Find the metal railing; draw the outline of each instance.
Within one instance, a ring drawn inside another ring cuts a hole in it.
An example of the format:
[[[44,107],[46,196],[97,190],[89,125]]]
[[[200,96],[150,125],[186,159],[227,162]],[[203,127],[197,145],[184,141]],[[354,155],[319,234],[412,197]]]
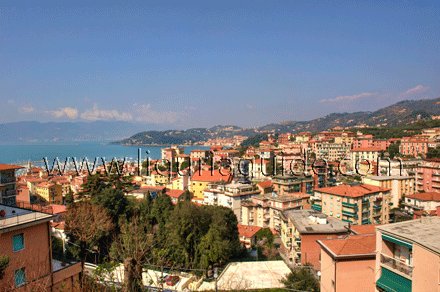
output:
[[[398,259],[388,256],[382,253],[381,254],[381,260],[380,258],[381,263],[392,270],[398,271],[410,277],[412,277],[413,271],[413,266],[407,264],[402,262]]]

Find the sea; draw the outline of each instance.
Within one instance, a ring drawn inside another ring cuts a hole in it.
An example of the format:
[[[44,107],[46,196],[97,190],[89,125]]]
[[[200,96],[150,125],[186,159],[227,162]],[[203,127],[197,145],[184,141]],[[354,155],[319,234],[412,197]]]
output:
[[[142,162],[149,157],[152,159],[161,159],[161,149],[171,146],[130,146],[99,143],[80,143],[78,144],[58,144],[36,145],[0,145],[0,163],[7,164],[24,164],[29,161],[34,162],[33,165],[39,166],[43,166],[45,158],[51,165],[57,157],[62,164],[68,158],[70,162],[75,158],[78,162],[86,159],[92,163],[97,157],[100,163],[104,157],[106,161],[110,161],[114,158],[134,162],[138,159],[139,148]],[[190,154],[190,151],[197,149],[209,149],[209,147],[197,146],[186,147],[183,146],[185,154]]]

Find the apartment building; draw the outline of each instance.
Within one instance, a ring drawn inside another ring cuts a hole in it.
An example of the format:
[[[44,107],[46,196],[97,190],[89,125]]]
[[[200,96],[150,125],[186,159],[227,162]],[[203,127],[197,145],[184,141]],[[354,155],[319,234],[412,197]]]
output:
[[[204,199],[203,203],[207,205],[217,205],[226,207],[232,209],[237,217],[238,222],[240,222],[242,215],[241,217],[242,202],[247,200],[251,200],[255,196],[259,195],[260,191],[254,185],[248,184],[244,184],[236,182],[231,183],[225,182],[216,182],[212,183],[209,183],[204,191]]]
[[[425,292],[440,291],[440,217],[422,217],[421,219],[395,223],[377,227],[376,238],[376,291]]]
[[[299,210],[302,209],[310,209],[310,195],[303,193],[292,193],[290,194],[281,195],[273,194],[264,194],[253,197],[252,201],[242,202],[241,220],[242,224],[246,225],[259,226],[265,228],[272,228],[279,231],[281,224],[281,212],[288,210],[295,209]]]
[[[36,186],[36,192],[37,200],[45,203],[54,204],[62,204],[63,202],[63,192],[62,187],[60,184],[49,182],[42,182]]]
[[[375,253],[376,244],[375,225],[358,225],[349,230],[351,234],[343,238],[335,239],[325,239],[317,241],[321,248],[320,258],[321,268],[321,277],[320,281],[321,291],[334,292],[348,292],[355,291],[376,292],[375,280],[376,252]],[[358,227],[367,227],[360,230],[354,230]]]
[[[312,193],[314,186],[314,180],[313,176],[299,176],[289,175],[277,175],[272,177],[273,191],[280,195],[291,193],[296,193],[300,192],[305,193]]]
[[[61,291],[61,288],[71,291],[79,291],[77,283],[81,269],[81,263],[68,263],[62,260],[58,257],[52,254],[50,232],[50,220],[55,217],[53,215],[15,207],[0,204],[0,254],[8,256],[10,260],[3,277],[0,281],[0,287],[2,291],[41,291],[47,289],[50,291]]]
[[[362,182],[366,184],[391,189],[391,200],[389,206],[395,208],[399,206],[399,201],[405,197],[405,196],[414,194],[416,189],[415,181],[415,177],[405,176],[367,176],[362,178]]]
[[[310,262],[315,269],[319,270],[321,266],[320,261],[320,252],[321,248],[317,240],[337,238],[343,238],[348,234],[347,223],[336,219],[311,209],[305,209],[301,210],[286,210],[281,213],[282,218],[280,236],[281,234],[281,252],[283,257],[291,264],[297,266],[301,266]]]
[[[173,146],[169,148],[162,148],[161,151],[161,159],[164,161],[174,162],[174,161],[178,155],[184,154],[184,147],[174,146]]]
[[[200,199],[204,200],[204,191],[208,186],[209,183],[222,182],[228,182],[228,183],[232,181],[232,174],[229,170],[223,169],[218,169],[214,170],[196,170],[191,178],[190,190],[193,194],[194,197]]]
[[[209,151],[208,150],[204,150],[196,149],[197,150],[192,150],[190,153],[190,158],[206,159],[209,155]]]
[[[381,148],[373,147],[367,147],[365,148],[359,148],[351,149],[351,163],[352,169],[356,169],[356,165],[363,161],[377,162],[377,160],[380,154]]]
[[[347,143],[324,143],[316,141],[313,146],[314,152],[318,158],[323,158],[329,161],[338,161],[345,157],[349,157],[350,156],[351,144]],[[311,146],[310,143],[309,146]]]
[[[16,176],[15,171],[24,167],[19,167],[19,166],[4,164],[0,164],[0,203],[11,205],[15,205],[16,199]]]
[[[432,192],[426,193],[418,193],[406,196],[404,203],[405,207],[404,208],[408,213],[412,214],[416,211],[425,211],[428,213],[437,209],[438,206],[440,206],[440,193]]]
[[[418,166],[416,174],[416,191],[419,192],[423,191],[426,192],[440,192],[440,159],[426,159]]]
[[[327,215],[355,225],[374,224],[378,223],[383,224],[389,223],[389,217],[390,203],[392,203],[391,193],[391,189],[365,184],[354,184],[350,185],[341,185],[332,187],[315,189],[311,208]]]
[[[399,152],[404,155],[416,157],[420,155],[421,154],[426,154],[428,151],[428,139],[426,138],[418,138],[404,137],[401,139],[401,143],[399,147]]]

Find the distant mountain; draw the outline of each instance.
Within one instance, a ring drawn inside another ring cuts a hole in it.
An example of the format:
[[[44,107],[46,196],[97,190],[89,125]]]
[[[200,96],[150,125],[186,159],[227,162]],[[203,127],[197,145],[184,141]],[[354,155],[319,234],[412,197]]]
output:
[[[260,133],[272,132],[275,133],[295,133],[303,131],[309,131],[314,133],[338,127],[348,129],[357,126],[365,125],[371,127],[401,127],[415,122],[419,120],[430,120],[432,116],[440,115],[440,98],[435,99],[415,100],[402,101],[397,103],[373,112],[333,113],[321,118],[308,121],[288,121],[280,123],[269,124],[261,127],[251,128],[243,128],[231,125],[223,126],[219,125],[211,128],[197,128],[185,130],[151,131],[146,131],[135,134],[129,138],[114,142],[116,144],[135,145],[148,144],[152,145],[191,144],[203,142],[210,138],[216,138],[221,137],[227,138],[236,135],[246,136],[248,137]]]
[[[125,122],[109,122],[105,121],[85,122],[54,122],[42,123],[34,121],[20,122],[0,124],[0,144],[28,143],[66,142],[97,141],[99,142],[112,141],[125,138],[145,129],[149,125],[142,125]],[[154,124],[150,126],[158,129]]]
[[[415,100],[410,100],[402,101],[397,103],[373,112],[336,113],[330,114],[324,117],[308,121],[289,121],[277,124],[269,124],[258,129],[261,131],[270,131],[274,130],[279,133],[288,132],[298,132],[302,131],[319,132],[337,127],[350,128],[361,125],[365,125],[376,128],[379,124],[381,127],[404,126],[420,119],[431,119],[431,116],[435,116],[440,115],[440,98],[435,99]]]

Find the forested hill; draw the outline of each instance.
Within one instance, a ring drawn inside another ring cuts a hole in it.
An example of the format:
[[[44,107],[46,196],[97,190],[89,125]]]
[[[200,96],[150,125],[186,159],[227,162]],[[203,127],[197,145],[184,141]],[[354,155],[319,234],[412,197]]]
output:
[[[333,113],[324,117],[308,121],[288,121],[280,123],[269,124],[261,127],[249,128],[243,128],[231,125],[225,126],[217,126],[210,128],[197,128],[185,130],[151,131],[146,131],[138,133],[126,139],[119,141],[113,143],[117,144],[136,145],[146,144],[151,145],[180,145],[200,143],[208,139],[220,137],[227,138],[239,135],[248,137],[261,133],[297,133],[303,131],[308,131],[314,133],[340,127],[346,129],[354,129],[356,126],[365,125],[371,128],[365,131],[376,132],[376,134],[390,133],[391,130],[398,133],[396,137],[405,135],[404,127],[413,128],[416,133],[419,129],[422,121],[430,121],[432,117],[440,115],[440,98],[435,99],[415,100],[402,101],[397,103],[373,112],[337,113]],[[384,128],[389,130],[382,132]]]

